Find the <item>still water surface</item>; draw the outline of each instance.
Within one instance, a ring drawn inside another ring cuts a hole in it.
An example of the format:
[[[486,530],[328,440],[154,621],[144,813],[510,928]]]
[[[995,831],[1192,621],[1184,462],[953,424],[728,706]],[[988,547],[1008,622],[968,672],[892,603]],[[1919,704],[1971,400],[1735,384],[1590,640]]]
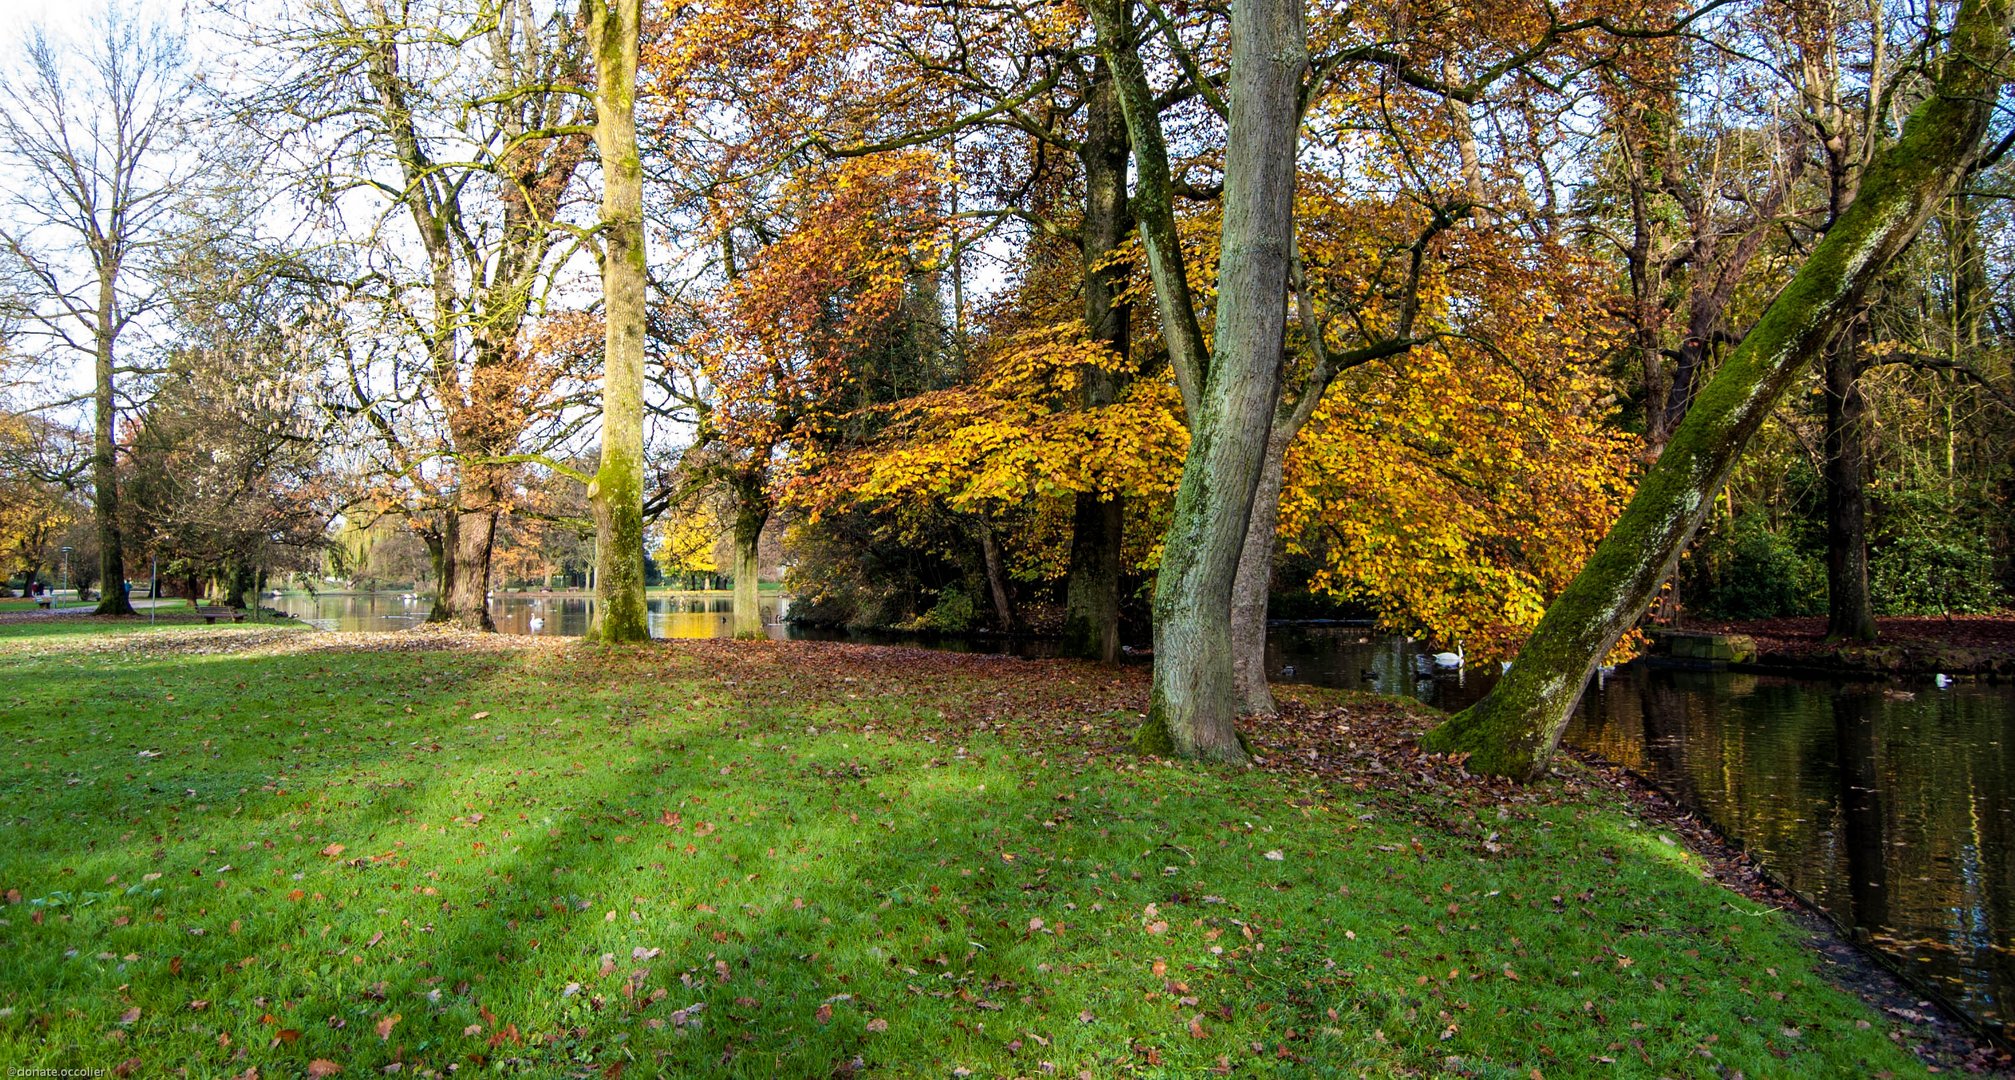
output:
[[[2015,688],[2004,685],[1858,682],[1632,665],[1591,685],[1565,738],[1651,779],[1747,848],[1776,876],[1910,971],[1914,979],[2009,1038],[2015,1034],[2015,794]],[[1423,678],[1415,665],[1421,643],[1344,628],[1278,627],[1269,637],[1269,663],[1282,681],[1383,690],[1456,711],[1480,698],[1496,680],[1497,666]]]
[[[287,614],[326,631],[376,631],[405,629],[423,624],[431,608],[431,599],[390,593],[311,595],[288,594],[269,603]],[[505,633],[580,636],[587,631],[591,601],[588,597],[505,594],[491,598],[490,611],[498,630]],[[732,637],[732,600],[727,593],[654,594],[648,601],[650,632],[660,638]],[[763,619],[772,636],[783,637],[789,626],[780,623],[780,605],[787,612],[787,603],[771,593],[762,600]]]
[[[1632,665],[1590,687],[1567,739],[1650,777],[1753,852],[1772,872],[1915,973],[1916,978],[1987,1024],[2015,1037],[2015,842],[2015,689],[2008,686],[1853,683],[1722,672],[1692,672]],[[1440,676],[1420,674],[1423,643],[1350,627],[1279,627],[1269,637],[1269,663],[1279,681],[1380,690],[1456,710],[1479,698],[1496,679],[1496,665]],[[427,602],[384,596],[289,597],[277,606],[326,630],[395,629],[424,621]],[[652,631],[663,638],[729,636],[732,604],[723,594],[675,594],[650,600]],[[491,605],[499,629],[519,633],[578,635],[587,627],[588,600],[505,595]],[[853,640],[902,642],[998,652],[1007,643],[982,639],[852,635]],[[788,605],[765,599],[765,622],[772,637],[831,637],[777,622]],[[1027,655],[1044,655],[1046,642],[1018,642],[1011,647]]]

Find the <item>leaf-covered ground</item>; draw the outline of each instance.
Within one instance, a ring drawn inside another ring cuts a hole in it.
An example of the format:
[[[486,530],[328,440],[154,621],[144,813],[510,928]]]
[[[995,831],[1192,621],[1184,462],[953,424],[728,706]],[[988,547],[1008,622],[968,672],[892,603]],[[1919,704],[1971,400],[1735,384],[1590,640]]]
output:
[[[1305,692],[1281,726],[1257,732],[1269,768],[1240,774],[1144,761],[1121,751],[1144,697],[1140,671],[817,643],[685,643],[611,652],[544,641],[318,634],[249,627],[148,629],[77,622],[0,625],[0,735],[0,1055],[9,1065],[218,1076],[521,1074],[525,1075],[942,1076],[1873,1076],[1923,1073],[1884,1019],[1826,982],[1788,921],[1704,879],[1696,859],[1598,785],[1565,778],[1531,791],[1483,786],[1394,750],[1419,720],[1379,699]]]

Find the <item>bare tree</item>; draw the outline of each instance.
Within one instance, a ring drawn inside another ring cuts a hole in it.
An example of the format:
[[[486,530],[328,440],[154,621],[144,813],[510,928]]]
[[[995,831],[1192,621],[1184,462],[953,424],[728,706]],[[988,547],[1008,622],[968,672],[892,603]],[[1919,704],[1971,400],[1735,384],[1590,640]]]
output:
[[[376,455],[419,500],[407,513],[437,522],[423,533],[438,556],[440,587],[432,619],[491,630],[486,599],[498,519],[511,508],[513,470],[578,426],[555,399],[572,383],[544,367],[523,338],[586,233],[564,219],[575,175],[590,152],[593,129],[582,30],[572,10],[529,0],[314,0],[288,20],[260,19],[260,43],[281,67],[246,104],[246,113],[299,158],[298,187],[332,224],[364,207],[371,219],[334,228],[345,242],[364,234],[352,295],[374,339],[345,348],[331,383],[345,399],[339,404],[383,447]],[[547,440],[527,437],[542,420],[560,432]]]
[[[103,594],[98,614],[128,614],[132,610],[119,585],[124,576],[115,435],[119,413],[132,405],[131,379],[150,370],[132,359],[130,346],[164,299],[160,271],[164,255],[191,222],[179,211],[207,164],[189,139],[193,81],[179,39],[167,29],[130,18],[115,8],[93,23],[86,46],[73,50],[34,30],[21,65],[0,82],[0,156],[10,171],[7,223],[0,226],[0,251],[17,266],[26,286],[23,336],[45,346],[44,358],[90,357],[94,376],[89,392],[50,406],[90,401],[94,415],[90,472]]]

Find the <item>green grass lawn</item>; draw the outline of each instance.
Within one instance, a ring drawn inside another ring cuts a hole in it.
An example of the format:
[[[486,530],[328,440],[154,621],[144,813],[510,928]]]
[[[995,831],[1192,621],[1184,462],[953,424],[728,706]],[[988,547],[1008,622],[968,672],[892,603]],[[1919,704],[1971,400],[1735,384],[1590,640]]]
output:
[[[700,642],[608,652],[561,644],[515,651],[367,651],[298,645],[334,637],[269,629],[1,625],[0,1056],[8,1065],[271,1076],[499,1071],[528,1075],[924,1076],[1337,1075],[1824,1077],[1923,1074],[1877,1014],[1823,981],[1792,925],[1702,878],[1695,859],[1590,785],[1501,801],[1391,784],[1322,790],[1313,779],[1142,762],[1120,751],[1141,693],[1140,672],[821,644]],[[1337,724],[1391,708],[1337,694]]]

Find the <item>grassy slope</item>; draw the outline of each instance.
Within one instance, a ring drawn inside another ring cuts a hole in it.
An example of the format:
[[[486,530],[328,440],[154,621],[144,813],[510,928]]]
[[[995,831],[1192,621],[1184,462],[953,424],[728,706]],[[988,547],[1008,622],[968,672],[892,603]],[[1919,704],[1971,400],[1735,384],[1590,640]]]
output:
[[[225,642],[235,629],[115,633],[30,624],[0,627],[0,806],[0,922],[0,1060],[16,1065],[188,1067],[191,1075],[300,1075],[322,1058],[357,1076],[403,1060],[406,1074],[501,1063],[540,1076],[634,1061],[635,1074],[827,1075],[856,1061],[883,1075],[1140,1075],[1190,1076],[1226,1064],[1241,1075],[1711,1076],[1921,1074],[1866,1007],[1824,984],[1786,923],[1700,878],[1688,857],[1599,795],[1482,810],[1401,788],[1328,796],[1276,778],[1145,764],[1115,752],[1134,717],[1108,705],[1133,687],[1093,667],[847,652],[842,646],[700,645],[626,652],[349,652],[189,655],[137,642]],[[1032,751],[1045,730],[1073,743]]]

